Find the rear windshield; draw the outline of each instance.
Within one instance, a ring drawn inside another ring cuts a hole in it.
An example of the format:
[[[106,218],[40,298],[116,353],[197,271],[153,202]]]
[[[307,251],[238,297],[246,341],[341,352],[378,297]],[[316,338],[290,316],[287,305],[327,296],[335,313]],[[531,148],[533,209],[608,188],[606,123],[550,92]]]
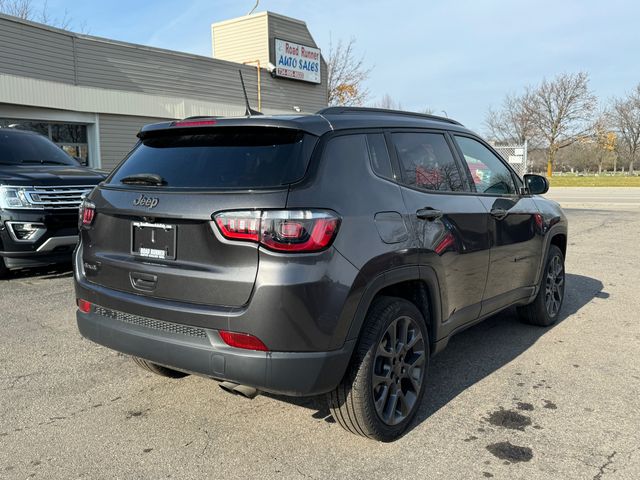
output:
[[[72,165],[77,166],[80,164],[72,158],[59,147],[48,139],[40,135],[34,134],[27,134],[11,132],[3,132],[0,128],[0,164],[9,164],[13,165],[22,164]]]
[[[160,176],[167,187],[183,188],[246,189],[277,187],[295,182],[304,176],[315,137],[308,136],[297,130],[262,127],[255,128],[247,127],[242,128],[220,127],[217,131],[201,130],[196,132],[174,131],[151,132],[153,136],[142,140],[110,178],[109,184],[120,184],[123,179],[132,175],[151,174]]]

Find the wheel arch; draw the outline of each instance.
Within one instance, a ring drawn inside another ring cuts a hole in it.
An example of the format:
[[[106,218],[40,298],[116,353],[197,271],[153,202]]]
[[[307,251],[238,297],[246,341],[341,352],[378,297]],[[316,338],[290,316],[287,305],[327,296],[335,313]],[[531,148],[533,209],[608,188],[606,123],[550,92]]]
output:
[[[566,224],[556,224],[550,228],[550,230],[546,233],[544,245],[541,257],[539,261],[535,284],[536,288],[530,297],[529,302],[533,301],[538,291],[546,259],[551,245],[555,245],[559,247],[566,258],[568,231]]]
[[[567,236],[566,232],[557,232],[552,236],[550,240],[550,244],[557,246],[561,250],[564,257],[566,257],[567,245]]]
[[[359,338],[367,314],[374,300],[381,295],[403,298],[415,304],[425,318],[430,344],[434,344],[438,337],[438,327],[441,323],[441,306],[440,289],[436,273],[431,267],[414,265],[400,267],[384,272],[373,279],[366,287],[358,305],[347,336],[347,341]]]

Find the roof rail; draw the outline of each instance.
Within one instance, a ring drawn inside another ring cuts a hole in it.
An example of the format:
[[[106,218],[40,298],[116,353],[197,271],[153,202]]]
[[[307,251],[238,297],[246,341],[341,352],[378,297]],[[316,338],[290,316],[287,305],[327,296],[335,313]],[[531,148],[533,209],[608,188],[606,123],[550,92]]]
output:
[[[435,115],[420,113],[397,110],[379,108],[363,107],[327,107],[316,112],[317,114],[324,115],[330,114],[334,115],[345,114],[367,114],[375,113],[406,116],[422,118],[463,126],[460,122],[449,118]]]

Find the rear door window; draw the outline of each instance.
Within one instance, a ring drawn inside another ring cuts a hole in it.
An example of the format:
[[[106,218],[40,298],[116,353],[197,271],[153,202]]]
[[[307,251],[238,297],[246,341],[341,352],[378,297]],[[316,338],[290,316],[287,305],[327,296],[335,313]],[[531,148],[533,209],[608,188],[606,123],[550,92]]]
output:
[[[450,148],[444,135],[437,133],[408,132],[392,134],[393,142],[395,146],[402,173],[403,183],[409,186],[432,191],[464,191],[465,187],[462,181],[459,169]]]
[[[120,184],[122,179],[131,175],[148,174],[160,175],[169,188],[238,189],[269,188],[283,186],[299,180],[304,176],[316,137],[291,129],[260,127],[247,127],[241,128],[221,127],[217,130],[188,131],[184,130],[151,132],[149,138],[144,138],[109,179],[109,184]]]

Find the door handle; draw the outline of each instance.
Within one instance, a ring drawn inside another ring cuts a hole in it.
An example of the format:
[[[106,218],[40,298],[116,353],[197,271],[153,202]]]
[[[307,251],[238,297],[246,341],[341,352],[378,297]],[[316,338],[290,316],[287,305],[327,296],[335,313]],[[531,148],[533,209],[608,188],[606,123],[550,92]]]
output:
[[[495,208],[490,211],[491,216],[492,216],[498,220],[501,220],[508,216],[508,211],[504,209],[500,208]]]
[[[432,221],[440,218],[443,216],[443,212],[439,210],[428,207],[417,210],[416,214],[417,218]]]
[[[149,291],[153,291],[156,287],[157,281],[157,276],[149,274],[137,272],[130,272],[130,278],[131,282],[134,288],[141,290]]]

